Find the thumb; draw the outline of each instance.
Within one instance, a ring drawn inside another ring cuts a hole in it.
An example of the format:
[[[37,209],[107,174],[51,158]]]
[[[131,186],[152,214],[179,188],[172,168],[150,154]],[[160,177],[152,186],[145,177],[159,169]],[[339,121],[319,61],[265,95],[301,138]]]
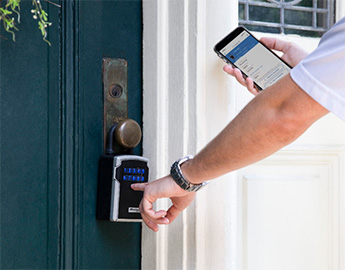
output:
[[[269,49],[279,51],[284,53],[289,49],[289,45],[290,43],[286,41],[279,39],[271,37],[262,37],[260,40],[262,43],[266,45]]]

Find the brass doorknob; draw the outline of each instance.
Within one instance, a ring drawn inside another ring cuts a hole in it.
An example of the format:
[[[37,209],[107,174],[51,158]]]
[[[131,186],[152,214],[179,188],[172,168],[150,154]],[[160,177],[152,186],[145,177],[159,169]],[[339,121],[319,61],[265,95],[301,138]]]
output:
[[[124,119],[118,123],[115,129],[115,139],[118,144],[122,147],[129,149],[131,149],[135,147],[140,143],[142,134],[141,129],[138,123],[135,121],[131,119]]]

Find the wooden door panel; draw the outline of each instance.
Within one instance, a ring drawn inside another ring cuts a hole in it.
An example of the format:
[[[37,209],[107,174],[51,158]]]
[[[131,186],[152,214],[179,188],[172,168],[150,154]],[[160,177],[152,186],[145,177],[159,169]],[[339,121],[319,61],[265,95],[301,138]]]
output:
[[[8,40],[0,39],[0,61],[1,71],[0,75],[1,101],[1,269],[40,268],[57,267],[58,240],[58,222],[59,210],[58,206],[59,186],[59,119],[58,115],[59,101],[59,94],[58,83],[49,83],[58,81],[59,76],[58,39],[58,22],[53,25],[50,32],[50,40],[54,45],[50,48],[44,43],[30,12],[31,7],[31,1],[22,1],[22,11],[27,10],[28,12],[22,12],[21,23],[18,27],[20,31],[16,33],[16,43],[12,42],[11,37],[2,31],[0,35],[6,36]],[[51,13],[51,20],[58,21],[58,10]]]
[[[115,267],[139,269],[141,262],[141,225],[137,223],[113,223],[95,220],[98,161],[103,149],[102,139],[103,133],[103,101],[102,72],[102,58],[122,58],[128,60],[128,70],[129,116],[141,123],[141,33],[142,29],[141,22],[141,1],[104,1],[101,6],[97,1],[81,1],[80,6],[79,52],[80,66],[79,76],[80,80],[80,114],[83,119],[83,124],[80,135],[83,145],[81,156],[80,182],[82,193],[80,193],[80,206],[81,212],[79,230],[79,263],[81,268],[111,268]],[[135,151],[140,154],[140,146]]]
[[[103,150],[102,126],[103,114],[102,57],[123,58],[129,60],[129,88],[130,117],[141,123],[141,108],[142,14],[141,1],[60,1],[61,9],[52,6],[44,2],[53,25],[49,30],[48,38],[52,45],[51,47],[44,43],[30,13],[31,1],[22,1],[22,17],[16,43],[0,39],[1,93],[1,268],[6,269],[28,268],[33,269],[63,268],[98,269],[139,269],[141,262],[141,225],[125,223],[119,224],[95,220],[97,186],[98,160]],[[140,155],[141,146],[134,151]]]

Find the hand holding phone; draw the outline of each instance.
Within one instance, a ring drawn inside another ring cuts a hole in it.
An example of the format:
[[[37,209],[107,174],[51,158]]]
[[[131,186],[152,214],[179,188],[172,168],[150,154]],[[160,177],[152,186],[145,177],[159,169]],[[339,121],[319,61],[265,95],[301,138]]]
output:
[[[238,27],[218,43],[216,45],[214,49],[218,56],[227,63],[239,69],[245,77],[252,78],[257,89],[262,90],[273,84],[290,72],[291,67],[252,35],[250,34],[248,30],[242,27]],[[230,70],[228,70],[229,74],[234,75],[240,83],[247,86],[250,91],[254,93],[254,88],[250,89],[250,85],[246,84],[244,78],[242,81],[239,74],[232,74]],[[276,44],[283,47],[277,49],[283,51],[289,49],[288,42]],[[301,59],[307,54],[304,53]],[[237,69],[232,71],[237,72]],[[277,39],[271,39],[272,41]]]
[[[236,68],[232,65],[230,64],[228,64],[223,67],[223,70],[230,75],[236,78],[237,81],[242,85],[246,87],[248,91],[254,95],[256,95],[261,91],[259,90],[258,90],[253,81],[250,77],[245,77],[240,70]]]

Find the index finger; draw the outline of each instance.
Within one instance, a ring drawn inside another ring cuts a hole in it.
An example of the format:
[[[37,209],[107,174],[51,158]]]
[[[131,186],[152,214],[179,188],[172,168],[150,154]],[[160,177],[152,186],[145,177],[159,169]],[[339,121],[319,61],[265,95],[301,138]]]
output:
[[[147,183],[139,183],[137,184],[132,184],[131,187],[133,190],[138,191],[144,191],[145,187],[149,184]]]

